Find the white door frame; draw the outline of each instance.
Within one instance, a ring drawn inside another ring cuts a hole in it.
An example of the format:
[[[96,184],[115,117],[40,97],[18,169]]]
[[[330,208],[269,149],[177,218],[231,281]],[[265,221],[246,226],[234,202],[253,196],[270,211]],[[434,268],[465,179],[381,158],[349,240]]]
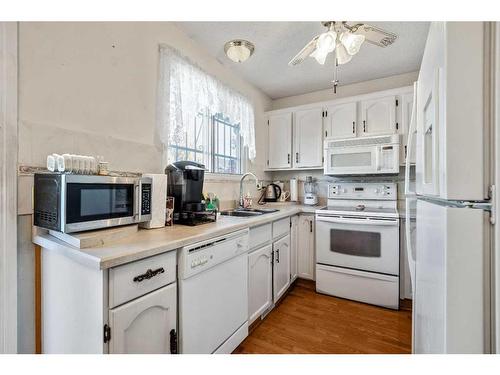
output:
[[[493,329],[492,352],[496,353],[500,353],[500,222],[498,219],[498,210],[500,206],[500,74],[497,73],[500,68],[500,22],[495,22],[492,35],[494,44],[493,60],[496,67],[492,70],[495,72],[494,81],[494,88],[493,92],[494,98],[494,108],[492,112],[494,117],[495,147],[495,163],[494,167],[495,181],[495,192],[494,196],[495,202],[493,202],[496,212],[496,223],[494,226],[494,237],[493,274],[494,283],[492,297],[493,315],[492,319]]]
[[[0,353],[17,353],[17,347],[17,171],[18,149],[18,110],[17,106],[18,90],[17,86],[18,70],[18,24],[14,22],[0,22]]]

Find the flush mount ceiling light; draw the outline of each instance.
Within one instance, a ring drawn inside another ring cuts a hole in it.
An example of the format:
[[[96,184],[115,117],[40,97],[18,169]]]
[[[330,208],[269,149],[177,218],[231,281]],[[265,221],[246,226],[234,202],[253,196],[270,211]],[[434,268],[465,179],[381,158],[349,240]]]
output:
[[[334,88],[335,92],[338,84],[337,71],[338,65],[346,64],[351,60],[354,55],[358,53],[362,45],[365,40],[370,43],[380,47],[387,47],[396,41],[397,35],[367,24],[361,23],[350,25],[345,22],[326,21],[321,23],[329,30],[321,34],[316,36],[294,57],[287,63],[291,66],[297,65],[304,61],[308,56],[314,57],[319,64],[324,65],[328,54],[335,51],[335,55]]]
[[[236,39],[237,40],[232,40],[226,43],[224,47],[224,50],[228,58],[234,62],[240,63],[245,61],[253,54],[255,47],[252,43],[246,40]]]

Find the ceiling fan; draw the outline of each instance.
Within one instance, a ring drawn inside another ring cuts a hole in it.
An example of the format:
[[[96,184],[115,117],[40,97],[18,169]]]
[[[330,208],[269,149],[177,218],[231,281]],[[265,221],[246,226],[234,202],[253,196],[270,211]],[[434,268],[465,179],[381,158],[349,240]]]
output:
[[[326,21],[321,24],[326,27],[327,31],[314,37],[298,54],[289,61],[288,65],[293,66],[297,65],[304,61],[308,56],[314,57],[319,64],[324,65],[328,54],[335,51],[335,55],[334,88],[335,92],[338,84],[337,71],[337,66],[344,64],[350,61],[354,55],[358,53],[362,45],[365,40],[370,43],[380,47],[386,47],[392,44],[397,39],[397,35],[374,26],[363,23],[358,23],[350,25],[345,21],[340,22],[332,21]]]
[[[328,30],[321,34],[314,37],[288,64],[292,66],[298,65],[309,56],[314,57],[319,64],[324,64],[328,54],[336,49],[336,58],[339,65],[349,62],[355,54],[359,52],[361,46],[365,40],[370,43],[382,47],[386,47],[392,44],[397,39],[397,35],[379,28],[367,24],[361,23],[350,25],[345,22],[327,21],[322,23]]]

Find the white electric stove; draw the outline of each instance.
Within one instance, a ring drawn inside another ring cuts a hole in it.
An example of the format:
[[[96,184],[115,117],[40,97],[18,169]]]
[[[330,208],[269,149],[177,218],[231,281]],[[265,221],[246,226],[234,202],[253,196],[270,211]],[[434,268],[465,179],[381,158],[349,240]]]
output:
[[[328,207],[316,210],[316,288],[318,292],[395,309],[399,309],[399,215],[397,209],[397,185],[393,183],[337,183],[328,185]]]

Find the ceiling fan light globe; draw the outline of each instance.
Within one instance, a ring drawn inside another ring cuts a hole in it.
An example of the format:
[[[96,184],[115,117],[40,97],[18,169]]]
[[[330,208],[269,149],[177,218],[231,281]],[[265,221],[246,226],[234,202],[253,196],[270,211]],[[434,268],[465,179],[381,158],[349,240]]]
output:
[[[326,58],[329,52],[325,52],[318,49],[316,49],[310,56],[315,58],[318,63],[322,65],[324,65],[326,60]]]
[[[349,54],[343,44],[339,43],[336,50],[336,55],[337,63],[340,65],[348,63],[352,58],[352,55]]]
[[[365,36],[363,35],[354,34],[350,32],[345,32],[340,36],[340,40],[342,44],[345,48],[348,54],[352,56],[358,53],[361,47],[361,46],[365,40]]]
[[[335,31],[329,31],[320,35],[317,42],[316,48],[322,52],[327,54],[331,52],[335,49],[336,45],[336,41],[337,35]]]

